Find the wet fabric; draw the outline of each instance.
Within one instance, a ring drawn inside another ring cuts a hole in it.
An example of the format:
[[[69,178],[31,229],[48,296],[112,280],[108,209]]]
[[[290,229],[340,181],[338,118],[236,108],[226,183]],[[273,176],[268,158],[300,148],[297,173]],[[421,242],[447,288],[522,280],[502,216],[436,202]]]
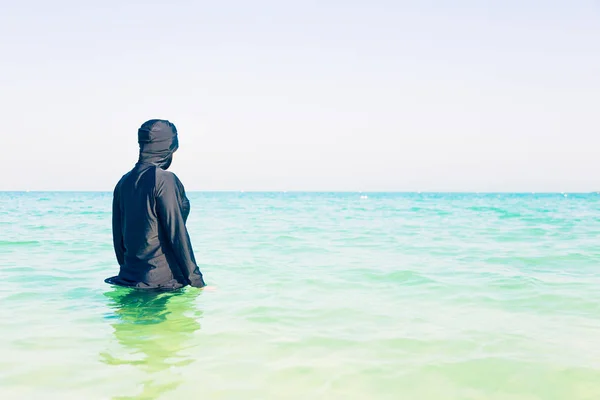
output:
[[[177,128],[167,120],[150,120],[143,124],[138,131],[138,142],[140,146],[139,160],[133,169],[122,177],[116,186],[113,195],[112,220],[113,242],[117,260],[120,266],[119,275],[104,280],[109,284],[146,289],[173,290],[189,285],[196,287],[205,286],[202,273],[197,265],[186,225],[190,210],[190,204],[183,185],[176,175],[167,170],[171,163],[173,154],[178,148]]]

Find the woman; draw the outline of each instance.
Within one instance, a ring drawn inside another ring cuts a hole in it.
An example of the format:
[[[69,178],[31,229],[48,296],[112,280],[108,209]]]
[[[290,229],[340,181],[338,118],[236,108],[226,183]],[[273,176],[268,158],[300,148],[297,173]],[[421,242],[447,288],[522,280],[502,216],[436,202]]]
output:
[[[140,146],[139,160],[133,169],[121,178],[115,188],[113,195],[113,212],[112,223],[114,247],[120,268],[118,276],[105,279],[107,283],[135,288],[173,290],[189,285],[200,288],[206,285],[195,259],[188,232],[185,224],[190,211],[190,206],[182,184],[175,174],[167,170],[172,161],[173,154],[178,148],[177,131],[175,125],[166,120],[151,120],[144,123],[138,130],[138,142]]]

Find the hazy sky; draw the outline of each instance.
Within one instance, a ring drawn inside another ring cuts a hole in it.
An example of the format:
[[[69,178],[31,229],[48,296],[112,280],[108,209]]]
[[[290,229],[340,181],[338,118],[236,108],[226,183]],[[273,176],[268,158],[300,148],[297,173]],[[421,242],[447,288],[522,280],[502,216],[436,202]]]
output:
[[[3,169],[0,190],[111,190],[120,176],[132,167],[137,158],[137,127],[148,118],[167,118],[178,126],[181,147],[171,169],[179,175],[188,190],[328,190],[586,191],[600,190],[600,2],[572,0],[420,1],[379,0],[131,1],[22,1],[4,2],[0,8],[0,105],[2,120]]]

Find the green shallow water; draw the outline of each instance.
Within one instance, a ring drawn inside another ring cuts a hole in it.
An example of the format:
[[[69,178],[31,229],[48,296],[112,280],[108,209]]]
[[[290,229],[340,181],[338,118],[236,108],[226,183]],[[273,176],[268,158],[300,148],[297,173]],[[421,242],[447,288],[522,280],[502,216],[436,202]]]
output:
[[[174,294],[153,295],[109,287],[102,279],[117,272],[111,245],[109,193],[4,193],[0,195],[0,319],[0,397],[12,399],[176,399],[183,398],[232,399],[484,399],[489,400],[600,399],[600,195],[558,195],[367,194],[222,193],[191,193],[192,211],[188,225],[200,265],[213,291],[185,290]]]

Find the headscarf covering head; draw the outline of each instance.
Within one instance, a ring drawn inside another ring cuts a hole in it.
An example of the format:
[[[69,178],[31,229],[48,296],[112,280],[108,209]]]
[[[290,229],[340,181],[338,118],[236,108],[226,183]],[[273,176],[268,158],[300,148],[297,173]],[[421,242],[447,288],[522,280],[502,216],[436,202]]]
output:
[[[165,170],[170,166],[173,154],[179,147],[177,132],[175,125],[167,120],[154,119],[146,122],[138,129],[138,141],[140,148],[140,154],[139,163],[145,163],[154,164]]]

